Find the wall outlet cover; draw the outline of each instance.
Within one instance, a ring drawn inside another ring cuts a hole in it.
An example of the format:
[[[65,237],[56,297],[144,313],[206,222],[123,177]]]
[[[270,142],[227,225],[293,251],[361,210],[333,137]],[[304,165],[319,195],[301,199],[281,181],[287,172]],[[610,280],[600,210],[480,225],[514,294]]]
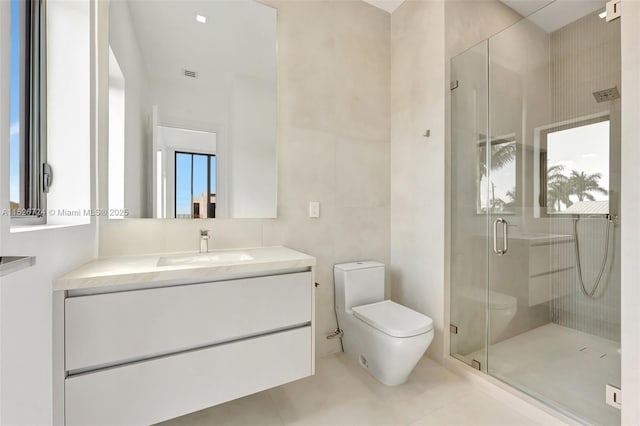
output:
[[[607,404],[621,410],[621,389],[613,385],[607,384],[606,387],[606,402]]]
[[[319,218],[320,216],[320,203],[316,201],[313,201],[309,202],[309,217],[312,218]]]

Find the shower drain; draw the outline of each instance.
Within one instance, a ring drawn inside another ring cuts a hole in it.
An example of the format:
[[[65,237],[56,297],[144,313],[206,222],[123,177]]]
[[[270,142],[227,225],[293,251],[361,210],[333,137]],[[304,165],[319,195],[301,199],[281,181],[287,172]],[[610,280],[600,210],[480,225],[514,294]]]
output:
[[[579,352],[583,352],[589,354],[590,352],[589,347],[581,347],[583,348],[579,349]],[[599,357],[600,359],[604,358],[609,354],[605,353],[602,353]]]

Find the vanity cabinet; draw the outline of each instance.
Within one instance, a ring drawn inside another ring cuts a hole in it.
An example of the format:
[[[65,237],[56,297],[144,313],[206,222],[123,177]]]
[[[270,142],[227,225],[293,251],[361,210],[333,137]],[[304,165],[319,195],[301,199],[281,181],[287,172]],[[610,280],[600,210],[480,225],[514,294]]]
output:
[[[65,340],[66,370],[73,372],[94,369],[148,357],[156,356],[258,335],[272,331],[309,324],[311,320],[311,272],[288,274],[121,292],[66,298],[65,303]]]
[[[529,272],[529,283],[528,302],[529,306],[533,306],[550,301],[555,298],[563,296],[567,294],[568,288],[562,288],[567,286],[562,286],[554,285],[554,283],[563,283],[570,282],[574,267],[574,243],[572,237],[557,238],[558,241],[544,241],[539,244],[528,244]]]
[[[281,271],[275,274],[177,285],[147,286],[119,291],[74,295],[74,291],[65,291],[60,299],[64,319],[60,331],[64,338],[64,415],[58,416],[68,426],[113,425],[148,425],[192,412],[312,375],[314,370],[313,334],[313,314],[314,288],[311,268],[301,271]]]

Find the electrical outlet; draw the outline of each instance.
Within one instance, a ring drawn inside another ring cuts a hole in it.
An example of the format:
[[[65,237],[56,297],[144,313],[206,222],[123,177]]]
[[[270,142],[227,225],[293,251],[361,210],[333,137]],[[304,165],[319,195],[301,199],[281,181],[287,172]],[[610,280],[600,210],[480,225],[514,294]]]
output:
[[[621,389],[607,383],[606,388],[606,402],[607,404],[621,410]]]
[[[320,203],[315,201],[311,201],[313,202],[309,202],[309,217],[312,218],[319,218],[320,216]]]

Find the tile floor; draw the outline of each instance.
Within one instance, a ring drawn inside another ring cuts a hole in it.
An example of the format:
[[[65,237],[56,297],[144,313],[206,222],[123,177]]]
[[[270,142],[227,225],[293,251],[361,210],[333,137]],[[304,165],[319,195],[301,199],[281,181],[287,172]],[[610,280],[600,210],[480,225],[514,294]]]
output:
[[[621,357],[619,351],[620,343],[555,324],[547,324],[493,345],[489,349],[489,369],[491,374],[522,389],[527,393],[556,404],[588,422],[605,425],[613,425],[620,424],[620,411],[607,405],[605,401],[605,385],[610,384],[620,387],[621,381]],[[470,355],[468,359],[484,359],[483,350]]]
[[[350,425],[502,425],[515,426],[540,424],[506,405],[479,388],[435,362],[425,357],[419,363],[407,383],[396,387],[386,387],[378,382],[359,366],[341,353],[317,360],[316,375],[308,378],[165,422],[161,426],[249,425],[312,425],[323,426]]]

